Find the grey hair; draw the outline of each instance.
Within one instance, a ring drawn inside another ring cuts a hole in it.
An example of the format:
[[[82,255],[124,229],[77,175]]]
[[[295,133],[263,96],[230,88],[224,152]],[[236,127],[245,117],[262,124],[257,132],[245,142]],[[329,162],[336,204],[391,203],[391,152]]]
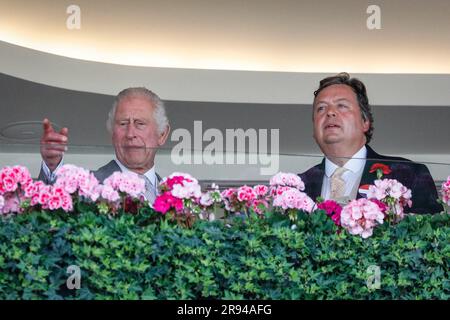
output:
[[[161,135],[169,124],[169,121],[166,112],[165,106],[163,102],[157,94],[148,89],[144,87],[132,87],[123,90],[116,96],[111,109],[109,112],[107,122],[106,120],[106,125],[108,132],[112,133],[114,125],[114,119],[116,111],[118,105],[121,100],[127,97],[136,96],[142,96],[147,98],[154,105],[153,117],[157,125],[158,133]]]

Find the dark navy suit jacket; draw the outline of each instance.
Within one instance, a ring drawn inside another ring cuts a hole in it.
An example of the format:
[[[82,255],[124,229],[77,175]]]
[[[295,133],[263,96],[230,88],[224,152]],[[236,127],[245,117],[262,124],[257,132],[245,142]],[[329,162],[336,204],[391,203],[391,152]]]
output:
[[[111,160],[109,163],[101,167],[97,170],[96,171],[92,171],[97,180],[102,183],[103,181],[115,172],[121,172],[121,170],[119,166],[116,162],[115,160]],[[40,180],[47,184],[52,184],[52,181],[49,181],[44,173],[42,167],[39,175],[38,180]],[[161,180],[161,177],[156,173],[157,180],[158,184]]]
[[[404,158],[384,156],[377,153],[370,147],[366,144],[367,152],[367,158],[360,184],[360,186],[373,183],[377,178],[375,173],[369,173],[371,166],[376,163],[381,163],[389,166],[392,171],[390,174],[383,176],[383,178],[395,179],[412,190],[412,208],[405,208],[405,212],[418,213],[422,214],[427,213],[437,213],[443,211],[442,205],[437,202],[438,195],[434,181],[428,169],[425,165],[413,162]],[[299,174],[305,185],[305,192],[314,200],[321,195],[323,179],[325,172],[325,158],[321,163],[311,168],[303,173]],[[357,198],[365,197],[358,191]]]

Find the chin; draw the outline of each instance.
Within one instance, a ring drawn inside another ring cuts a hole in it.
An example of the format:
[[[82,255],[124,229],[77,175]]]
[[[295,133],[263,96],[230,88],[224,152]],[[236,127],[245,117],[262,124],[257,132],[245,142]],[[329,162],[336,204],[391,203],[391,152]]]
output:
[[[331,138],[329,139],[324,140],[323,144],[326,145],[333,145],[338,143],[342,141],[339,139],[335,139]]]
[[[338,135],[328,135],[323,137],[323,141],[326,143],[333,143],[341,141],[343,139]]]

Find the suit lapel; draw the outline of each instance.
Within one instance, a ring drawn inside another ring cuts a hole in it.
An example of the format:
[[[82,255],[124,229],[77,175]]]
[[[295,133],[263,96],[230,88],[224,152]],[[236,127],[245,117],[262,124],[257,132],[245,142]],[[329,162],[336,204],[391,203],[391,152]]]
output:
[[[321,196],[324,175],[325,173],[325,159],[323,159],[321,163],[318,165],[312,168],[312,169],[309,173],[307,178],[305,182],[306,192],[315,202],[317,198],[317,197]]]
[[[101,182],[102,182],[111,175],[115,172],[119,171],[120,172],[121,170],[115,160],[111,160],[109,163],[104,166],[93,172],[97,179]]]
[[[363,186],[362,190],[363,189],[369,185],[373,185],[373,184],[377,177],[376,178],[376,173],[371,173],[369,172],[372,165],[383,160],[383,157],[379,154],[374,151],[370,146],[366,145],[367,151],[366,161],[361,179],[357,195],[356,199],[357,198],[358,199],[362,197],[366,198],[366,195],[359,192],[359,191]]]

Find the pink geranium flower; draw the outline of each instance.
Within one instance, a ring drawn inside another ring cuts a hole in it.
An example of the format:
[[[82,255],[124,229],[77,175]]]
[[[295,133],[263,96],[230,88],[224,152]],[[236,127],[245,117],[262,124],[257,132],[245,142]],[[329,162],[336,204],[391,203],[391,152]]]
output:
[[[97,200],[100,195],[99,183],[93,174],[88,170],[70,164],[66,164],[59,169],[56,173],[57,179],[54,185],[55,187],[59,187],[69,194],[73,195],[77,195],[86,199],[88,199],[94,202]]]
[[[160,186],[161,194],[157,197],[153,206],[154,210],[165,214],[170,212],[176,215],[182,214],[186,218],[184,222],[189,226],[192,222],[192,217],[201,213],[201,200],[202,196],[201,189],[197,179],[186,173],[175,172],[161,181]],[[203,203],[206,203],[207,199],[203,197]]]
[[[300,177],[297,174],[279,172],[270,179],[270,186],[274,187],[275,186],[286,186],[298,189],[298,190],[303,191],[305,188],[304,184]]]
[[[225,210],[229,212],[239,212],[242,206],[242,204],[239,200],[237,196],[237,189],[235,188],[229,188],[222,191],[221,196],[223,200],[224,204]]]
[[[25,190],[29,188],[29,184],[31,184],[32,180],[28,171],[26,167],[20,166],[15,166],[11,167],[7,166],[0,170],[0,196],[2,196],[2,201],[3,203],[1,207],[0,213],[19,213],[23,212],[23,207],[22,209],[21,204],[25,199]]]
[[[11,167],[7,166],[0,170],[0,195],[4,195],[6,193],[10,192],[14,192],[19,189],[23,188],[31,182],[32,180],[30,175],[28,169],[22,166],[15,166]]]
[[[164,178],[160,184],[160,187],[163,192],[169,191],[176,197],[186,199],[190,199],[194,198],[197,199],[201,197],[201,188],[199,184],[197,179],[186,173],[175,172],[168,177]]]
[[[377,204],[367,199],[361,198],[362,199],[352,200],[350,203],[343,207],[341,214],[341,225],[351,233],[349,234],[359,235],[363,238],[369,238],[373,233],[373,228],[378,225],[383,223],[384,215]]]
[[[257,199],[251,202],[251,207],[253,211],[259,215],[260,215],[264,214],[269,207],[269,202],[263,199]]]
[[[239,187],[237,191],[237,197],[239,201],[244,202],[251,202],[251,201],[256,199],[257,198],[257,194],[253,188],[245,185],[246,186]]]
[[[120,196],[118,192],[112,186],[108,185],[103,185],[100,192],[101,198],[113,203],[117,202],[120,200]]]
[[[222,192],[222,197],[225,208],[226,211],[231,212],[240,213],[244,213],[248,214],[250,209],[257,214],[261,215],[265,212],[268,207],[268,202],[267,200],[269,188],[267,186],[259,185],[252,187],[244,185],[236,189],[232,188],[227,189]]]
[[[392,221],[397,222],[404,218],[404,208],[407,206],[412,207],[412,200],[411,202],[412,195],[411,190],[406,187],[395,179],[379,179],[374,181],[374,185],[369,186],[367,197],[369,199],[374,199],[380,201],[386,205],[387,207],[386,213],[388,216],[392,216]]]
[[[111,189],[115,191],[120,194],[121,193],[125,195],[130,196],[133,198],[138,198],[140,195],[145,193],[145,180],[141,178],[136,174],[132,172],[123,173],[121,172],[114,172],[111,176],[104,180],[103,185],[109,188],[104,192],[110,196],[115,197],[115,194],[111,192]]]
[[[22,211],[20,207],[20,199],[16,196],[6,196],[4,202],[5,202],[2,209],[3,211],[3,213],[19,213]]]
[[[253,187],[253,189],[258,197],[264,197],[268,196],[269,191],[269,187],[265,185],[257,185]]]
[[[447,181],[442,184],[441,195],[442,193],[443,202],[450,206],[450,175],[447,179]]]
[[[273,206],[282,208],[283,210],[292,209],[296,209],[305,211],[310,213],[313,209],[315,205],[314,201],[308,196],[306,194],[295,188],[291,188],[287,190],[280,195],[275,197],[273,202]]]

